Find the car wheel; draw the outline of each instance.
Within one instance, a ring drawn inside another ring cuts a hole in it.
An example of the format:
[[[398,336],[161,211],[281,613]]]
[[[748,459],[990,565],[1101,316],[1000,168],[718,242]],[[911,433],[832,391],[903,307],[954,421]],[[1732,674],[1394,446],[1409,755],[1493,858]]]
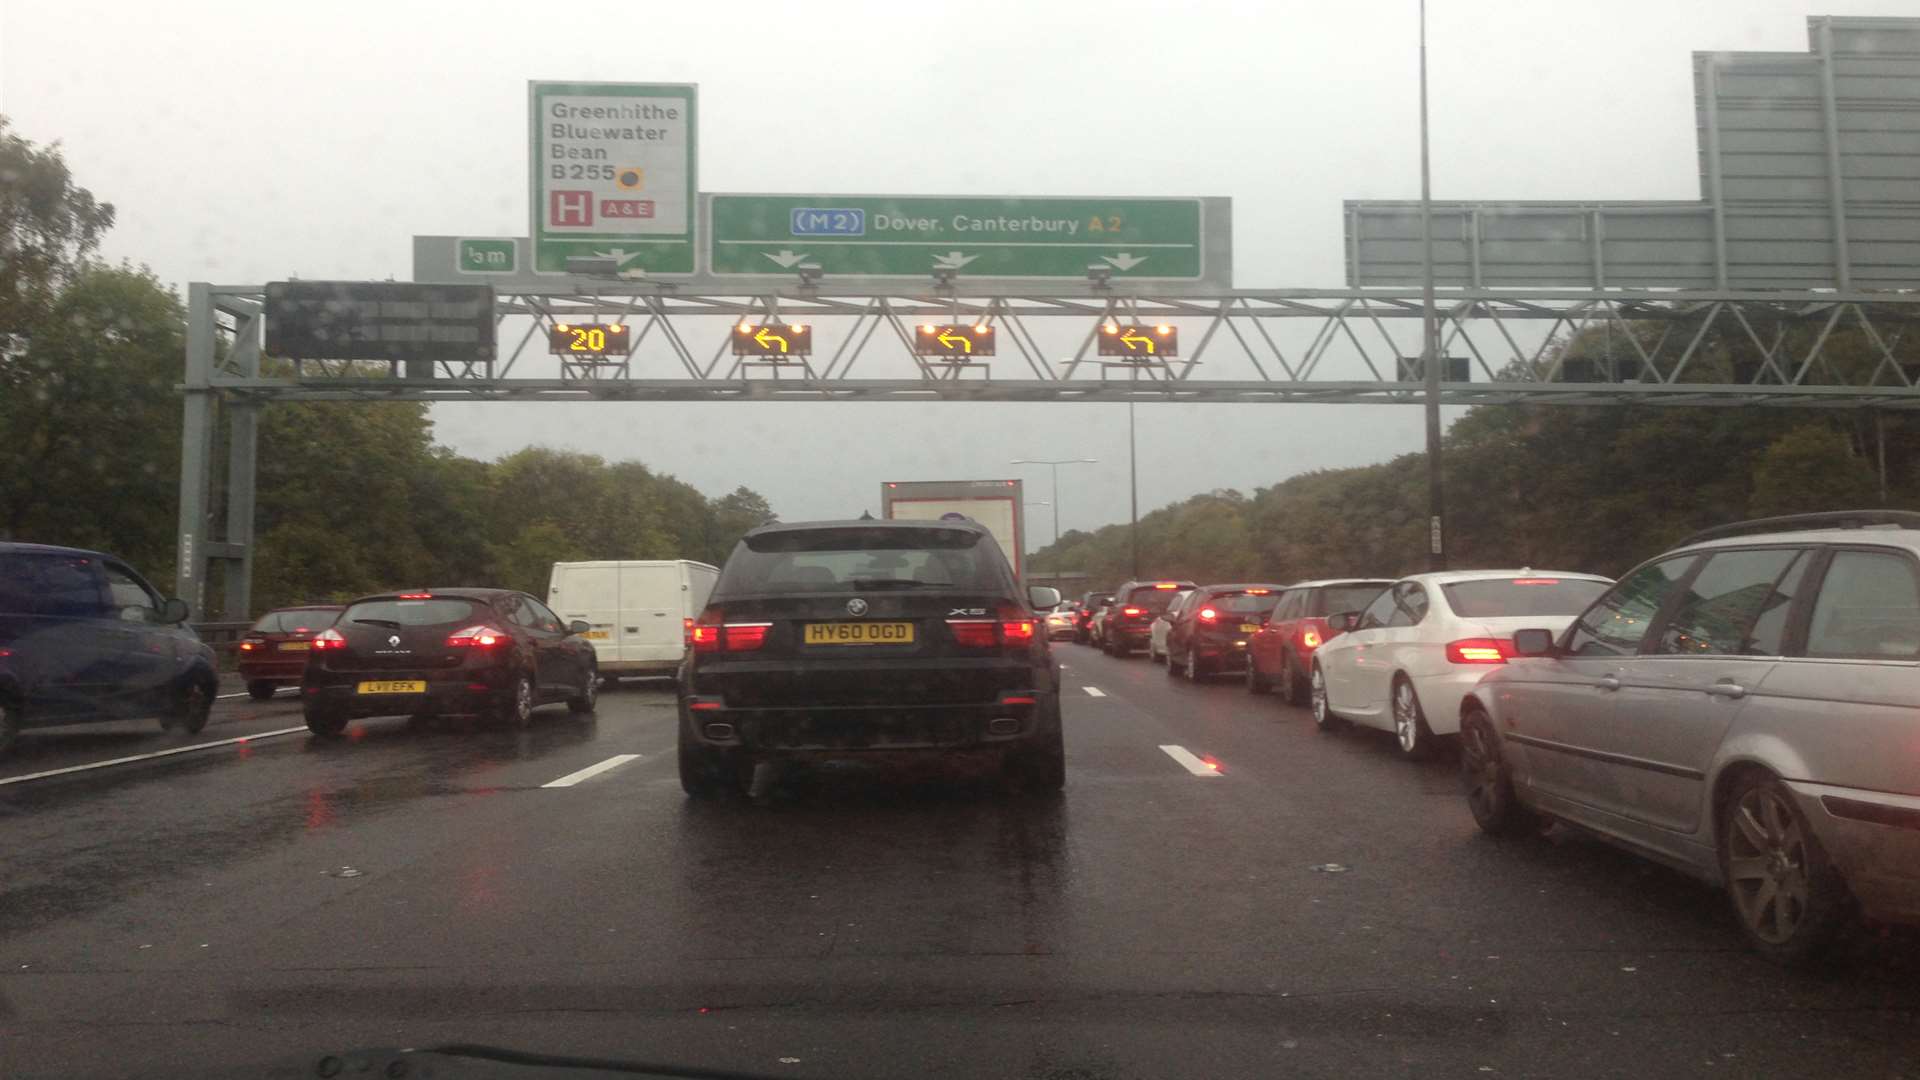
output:
[[[1771,774],[1755,771],[1736,780],[1720,809],[1718,854],[1729,898],[1742,931],[1756,951],[1780,963],[1797,964],[1818,960],[1829,950],[1852,919],[1852,903],[1845,881],[1818,841],[1784,784]]]
[[[1272,689],[1272,684],[1268,679],[1259,673],[1257,664],[1250,653],[1246,659],[1245,674],[1246,688],[1250,694],[1259,695],[1269,693]]]
[[[1183,665],[1185,674],[1188,680],[1197,683],[1203,681],[1207,674],[1201,665],[1196,646],[1190,644],[1187,650],[1185,660]]]
[[[1305,679],[1300,675],[1291,653],[1284,653],[1282,659],[1282,669],[1278,684],[1279,693],[1284,704],[1293,707],[1304,706],[1308,700],[1308,693]]]
[[[596,667],[590,667],[581,693],[568,699],[567,706],[575,714],[586,714],[594,712],[596,707],[600,679]]]
[[[1539,833],[1541,822],[1537,815],[1522,805],[1517,798],[1510,769],[1504,758],[1499,739],[1486,712],[1478,706],[1471,706],[1463,718],[1461,741],[1461,777],[1471,812],[1479,828],[1488,835],[1505,838]]]
[[[745,793],[748,784],[742,782],[743,768],[730,752],[689,744],[683,735],[677,749],[679,773],[683,791],[689,798],[706,801],[719,799],[730,794]]]
[[[1409,760],[1424,760],[1432,755],[1436,740],[1426,721],[1415,691],[1408,679],[1401,675],[1393,684],[1391,709],[1397,748],[1402,757]]]
[[[0,756],[9,751],[17,740],[22,725],[21,708],[13,699],[4,695],[0,695]]]
[[[516,676],[511,687],[496,706],[500,719],[512,727],[523,729],[529,726],[535,700],[533,682],[530,675],[523,673]]]
[[[263,680],[255,680],[247,684],[247,691],[252,699],[258,701],[265,701],[273,698],[277,687],[274,682]]]
[[[1176,678],[1181,674],[1170,645],[1165,655],[1165,670],[1169,678]]]
[[[1057,792],[1064,787],[1066,777],[1064,739],[1057,696],[1048,708],[1042,732],[1031,742],[1012,749],[1003,765],[1005,778],[1037,793]]]
[[[208,721],[214,697],[213,690],[204,679],[191,676],[178,692],[168,710],[159,720],[163,730],[179,730],[189,734],[196,734],[203,730]]]
[[[1344,721],[1331,710],[1323,668],[1317,662],[1312,669],[1309,682],[1309,700],[1311,710],[1317,729],[1323,732],[1331,732],[1344,725]]]
[[[337,737],[343,732],[349,719],[343,714],[310,709],[305,712],[305,724],[313,734],[325,737]]]

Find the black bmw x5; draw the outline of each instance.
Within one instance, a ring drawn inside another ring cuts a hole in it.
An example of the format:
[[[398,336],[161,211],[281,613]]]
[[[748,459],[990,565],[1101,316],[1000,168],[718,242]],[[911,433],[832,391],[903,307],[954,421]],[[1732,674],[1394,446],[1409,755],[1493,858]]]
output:
[[[1058,592],[1039,586],[1023,592],[989,531],[969,520],[857,521],[769,525],[747,533],[725,563],[707,607],[691,627],[680,679],[679,765],[683,787],[691,797],[709,798],[750,785],[754,764],[768,760],[871,757],[883,752],[995,755],[1010,778],[1033,788],[1058,789],[1065,781],[1058,670],[1035,612],[1058,604]]]

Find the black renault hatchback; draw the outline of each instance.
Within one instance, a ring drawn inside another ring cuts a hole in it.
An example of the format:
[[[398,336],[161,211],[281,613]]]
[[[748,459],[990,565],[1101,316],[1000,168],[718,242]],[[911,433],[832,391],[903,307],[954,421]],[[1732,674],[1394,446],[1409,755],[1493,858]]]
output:
[[[766,760],[872,756],[881,751],[996,754],[1008,777],[1035,788],[1057,789],[1065,783],[1058,671],[1035,613],[1059,603],[1058,591],[1040,586],[1022,591],[990,532],[969,520],[857,521],[769,525],[748,532],[726,561],[706,609],[689,629],[689,646],[680,674],[679,764],[683,788],[691,797],[708,798],[749,786],[754,764]]]
[[[385,715],[480,714],[525,727],[535,706],[563,699],[575,713],[591,712],[595,708],[598,680],[596,654],[582,621],[564,625],[552,611],[527,594],[505,590],[460,588],[384,594],[350,602],[332,627],[313,637],[301,689],[306,723],[315,734],[337,735],[353,717]]]

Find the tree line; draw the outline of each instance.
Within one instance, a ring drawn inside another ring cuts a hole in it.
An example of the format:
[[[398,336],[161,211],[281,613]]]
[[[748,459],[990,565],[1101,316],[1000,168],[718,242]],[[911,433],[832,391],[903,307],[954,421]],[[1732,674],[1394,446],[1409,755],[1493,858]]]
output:
[[[718,563],[744,530],[775,518],[765,498],[744,487],[714,498],[640,463],[535,447],[490,462],[467,457],[436,443],[424,403],[324,403],[267,405],[259,424],[254,595],[255,610],[408,586],[488,584],[544,593],[550,563],[561,560],[691,558]],[[145,267],[102,262],[97,249],[114,221],[114,209],[74,182],[57,146],[35,146],[0,119],[0,538],[104,549],[126,558],[164,588],[173,581],[182,413],[176,386],[183,370],[185,311],[179,297]],[[215,489],[214,520],[224,520],[225,492]],[[223,424],[213,460],[225,461]]]
[[[1532,567],[1616,575],[1700,529],[1742,519],[1792,513],[1877,507],[1920,509],[1920,431],[1894,414],[1767,408],[1528,405],[1475,406],[1449,428],[1442,442],[1449,564],[1457,568]],[[1139,574],[1205,582],[1302,580],[1347,575],[1394,576],[1426,569],[1429,532],[1425,454],[1414,452],[1374,466],[1304,473],[1246,492],[1218,489],[1154,511],[1139,520]],[[1852,385],[1896,379],[1878,365],[1885,357],[1858,327],[1829,327],[1821,350],[1811,347],[1823,324],[1757,327],[1763,339],[1785,341],[1777,355],[1822,357],[1822,369],[1809,381]],[[1108,588],[1133,576],[1132,538],[1127,524],[1070,532],[1029,560],[1035,573],[1086,571],[1090,588]],[[1641,321],[1620,329],[1583,331],[1545,351],[1535,374],[1566,360],[1624,366],[1623,357],[1639,358],[1622,339],[1629,332],[1646,347],[1669,328]],[[1699,382],[1751,378],[1763,361],[1748,334],[1732,327],[1708,332],[1689,363]],[[1896,356],[1915,364],[1912,345]],[[1510,366],[1499,378],[1524,376]]]

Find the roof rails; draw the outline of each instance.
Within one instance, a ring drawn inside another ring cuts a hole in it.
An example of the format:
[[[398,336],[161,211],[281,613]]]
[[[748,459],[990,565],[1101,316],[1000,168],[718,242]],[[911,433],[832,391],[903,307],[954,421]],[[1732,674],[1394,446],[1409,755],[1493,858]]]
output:
[[[1703,530],[1688,537],[1676,546],[1683,547],[1706,541],[1750,534],[1824,528],[1841,529],[1856,529],[1872,526],[1891,526],[1920,530],[1920,512],[1877,509],[1864,510],[1821,512],[1779,516],[1733,523]]]

